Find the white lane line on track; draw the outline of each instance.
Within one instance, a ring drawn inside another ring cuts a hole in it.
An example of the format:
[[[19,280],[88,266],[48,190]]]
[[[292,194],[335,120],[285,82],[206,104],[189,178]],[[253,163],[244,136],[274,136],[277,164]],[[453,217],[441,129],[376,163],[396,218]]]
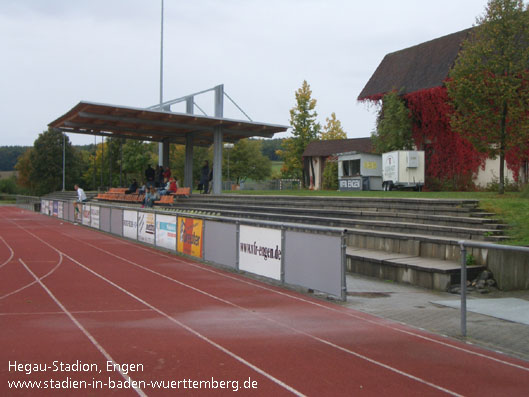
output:
[[[0,240],[4,243],[9,250],[10,251],[10,255],[8,259],[6,261],[1,264],[0,265],[0,269],[12,260],[14,256],[14,252],[13,250],[5,240],[2,236],[0,236]]]
[[[332,342],[287,325],[283,323],[260,314],[217,296],[163,274],[105,250],[91,244],[85,243],[90,246],[118,259],[168,280],[216,300],[241,310],[255,317],[265,320],[309,338],[332,347],[341,351],[359,358],[398,374],[451,395],[456,396],[460,396],[459,394],[443,387],[430,382],[373,359]]]
[[[0,300],[1,300],[12,295],[17,293],[37,283],[34,280],[33,282],[29,283],[22,287],[3,295],[4,296],[0,296]],[[39,278],[40,280],[44,279],[53,273],[61,264],[63,260],[63,257],[61,253],[59,253],[59,261],[55,267],[51,269],[48,273],[43,276]],[[8,248],[11,252],[11,258],[1,265],[0,264],[0,268],[9,262],[14,255],[14,251],[6,241],[0,236],[0,238]],[[43,261],[45,262],[53,262],[51,261]]]
[[[25,285],[25,286],[21,287],[16,290],[12,291],[9,293],[5,294],[2,296],[0,296],[0,300],[4,299],[25,289],[37,283],[37,281],[32,281],[32,282]],[[63,255],[59,253],[59,262],[47,273],[38,279],[38,280],[42,280],[49,276],[56,271],[56,269],[60,267],[63,261]]]
[[[494,357],[443,341],[436,339],[408,330],[399,328],[387,323],[373,320],[357,315],[352,311],[345,312],[334,307],[325,305],[315,301],[309,300],[299,296],[294,296],[289,293],[270,288],[264,284],[259,284],[239,277],[235,277],[229,274],[207,266],[178,258],[174,254],[170,256],[159,251],[154,248],[145,247],[135,242],[126,240],[116,236],[108,235],[109,239],[124,245],[128,245],[171,260],[177,263],[215,274],[221,277],[226,278],[280,295],[285,297],[340,314],[365,322],[385,328],[430,342],[465,353],[529,372],[529,367],[524,366]],[[86,241],[80,240],[66,234],[59,232],[65,236],[82,243],[86,243]],[[370,314],[365,314],[382,320],[386,319]],[[408,327],[410,326],[404,323],[404,326]],[[86,230],[97,231],[91,229]]]
[[[305,397],[305,395],[287,384],[276,378],[272,375],[251,363],[219,344],[213,341],[192,328],[184,324],[142,299],[108,279],[82,264],[45,241],[33,233],[18,225],[23,230],[56,251],[61,253],[70,260],[80,267],[91,273],[114,287],[129,296],[176,324],[183,328],[200,339],[204,341],[260,374],[268,379],[299,397]],[[84,328],[82,329],[92,342],[98,343]],[[79,327],[83,326],[69,313],[69,316]],[[108,353],[101,348],[101,352],[107,357]],[[65,308],[61,304],[61,308],[68,314]],[[45,288],[44,283],[38,282]],[[58,305],[61,303],[57,301]],[[109,360],[113,361],[110,357]]]
[[[418,382],[442,392],[455,396],[460,396],[459,394],[443,387],[430,382],[424,379],[420,378],[368,357],[327,340],[320,338],[267,317],[253,312],[243,307],[195,287],[191,286],[173,278],[141,265],[108,251],[82,240],[79,240],[70,236],[70,238],[74,240],[89,246],[115,258],[126,262],[137,267],[190,289],[231,306],[240,309],[257,317],[271,322],[302,335],[306,336],[314,340],[332,347],[346,353],[354,356],[370,363],[386,369],[392,372]]]
[[[128,309],[126,310],[97,310],[75,311],[69,311],[73,314],[111,314],[129,312],[152,312],[152,309]],[[31,316],[52,315],[63,314],[62,310],[55,312],[26,312],[4,313],[0,313],[0,316],[23,316],[27,315]]]
[[[114,360],[110,355],[74,316],[68,310],[55,296],[48,288],[31,270],[24,262],[23,260],[19,258],[19,261],[30,274],[34,277],[36,282],[41,286],[50,297],[69,318],[90,341],[103,356],[109,361],[113,363],[113,368],[117,368],[114,364],[118,364]],[[118,371],[123,378],[127,381],[131,382],[131,384],[136,384],[127,374],[123,373],[118,365]],[[140,389],[133,387],[137,394],[143,397],[146,397],[146,394]]]
[[[231,275],[213,268],[209,268],[205,265],[193,263],[189,261],[185,261],[177,257],[167,255],[153,248],[145,247],[137,243],[132,242],[110,235],[111,239],[124,245],[128,245],[157,255],[187,266],[196,268],[226,278],[242,283],[299,301],[330,311],[337,313],[385,328],[386,328],[450,348],[459,351],[486,359],[505,365],[529,372],[529,367],[524,366],[471,350],[443,341],[426,336],[412,331],[399,328],[386,323],[383,323],[356,315],[352,312],[346,312],[343,310],[339,310],[333,307],[321,304],[318,302],[309,300],[299,296],[295,296],[285,292],[270,288],[264,284],[257,284],[254,282],[237,277]],[[85,241],[77,239],[71,236],[67,236],[76,241],[89,244]],[[365,313],[369,315],[383,320],[387,320],[375,315]],[[402,325],[409,327],[406,323]]]

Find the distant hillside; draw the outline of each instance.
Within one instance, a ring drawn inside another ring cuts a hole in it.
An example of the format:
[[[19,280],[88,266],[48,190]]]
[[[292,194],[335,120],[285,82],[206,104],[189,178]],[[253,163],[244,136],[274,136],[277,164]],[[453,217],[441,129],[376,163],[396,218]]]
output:
[[[25,151],[31,147],[27,146],[0,146],[0,171],[13,171],[19,156],[25,152]]]

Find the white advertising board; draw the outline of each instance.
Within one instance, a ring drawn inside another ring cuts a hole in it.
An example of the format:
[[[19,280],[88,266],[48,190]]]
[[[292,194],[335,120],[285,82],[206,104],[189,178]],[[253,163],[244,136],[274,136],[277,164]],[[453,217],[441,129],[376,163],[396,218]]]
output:
[[[154,244],[155,232],[155,213],[138,212],[138,240],[142,242],[150,244]]]
[[[176,235],[177,221],[176,216],[164,215],[156,215],[156,246],[172,250],[176,250]]]
[[[94,228],[99,229],[100,215],[100,207],[98,206],[91,205],[91,226]]]
[[[41,200],[41,213],[44,214],[46,213],[46,200]]]
[[[123,213],[123,236],[129,238],[136,240],[137,238],[137,211],[124,210]]]
[[[82,224],[85,225],[90,226],[91,216],[91,206],[86,204],[83,204],[82,207]]]
[[[64,201],[63,203],[62,201],[58,203],[58,216],[60,219],[64,219]]]
[[[239,258],[239,269],[281,281],[281,230],[240,225]]]

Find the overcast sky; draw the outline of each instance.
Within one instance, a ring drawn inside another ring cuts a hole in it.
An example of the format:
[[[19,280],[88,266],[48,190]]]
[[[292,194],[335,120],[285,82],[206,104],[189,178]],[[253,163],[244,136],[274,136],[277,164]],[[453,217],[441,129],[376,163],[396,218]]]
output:
[[[334,111],[350,138],[369,136],[374,127],[375,110],[355,100],[385,54],[470,27],[484,10],[487,0],[385,0],[367,1],[345,0],[165,0],[164,41],[164,101],[223,84],[226,92],[256,121],[289,125],[289,111],[295,104],[295,91],[307,80],[317,101],[316,109],[321,123]],[[159,102],[160,38],[161,0],[0,0],[0,145],[31,145],[48,124],[66,112],[81,100],[136,107],[146,107]],[[213,94],[197,97],[197,102],[209,116],[213,114]],[[244,119],[243,115],[229,102],[225,102],[225,117]],[[93,137],[70,134],[70,139],[76,144],[93,143]],[[185,108],[176,106],[171,110],[184,112]]]

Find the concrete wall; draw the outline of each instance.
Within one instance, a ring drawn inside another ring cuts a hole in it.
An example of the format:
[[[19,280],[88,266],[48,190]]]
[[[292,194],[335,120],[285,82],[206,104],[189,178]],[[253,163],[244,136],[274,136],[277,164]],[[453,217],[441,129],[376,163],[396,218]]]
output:
[[[493,274],[499,288],[504,291],[517,290],[529,290],[529,253],[508,251],[489,249],[487,256],[487,267]]]

